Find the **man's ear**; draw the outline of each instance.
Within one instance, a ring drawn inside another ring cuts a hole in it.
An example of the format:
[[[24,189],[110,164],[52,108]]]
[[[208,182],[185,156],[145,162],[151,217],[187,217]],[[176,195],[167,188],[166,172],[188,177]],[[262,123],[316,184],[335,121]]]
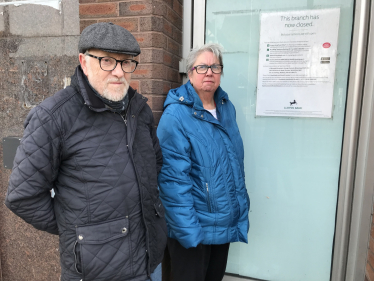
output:
[[[81,67],[83,71],[86,76],[88,75],[87,66],[87,57],[82,53],[79,54],[79,59]]]

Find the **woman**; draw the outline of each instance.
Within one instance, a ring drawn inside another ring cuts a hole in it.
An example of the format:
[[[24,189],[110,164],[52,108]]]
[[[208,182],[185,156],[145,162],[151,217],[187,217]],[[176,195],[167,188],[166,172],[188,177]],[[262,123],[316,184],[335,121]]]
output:
[[[208,44],[198,49],[192,50],[187,59],[187,70],[190,81],[180,87],[169,92],[164,105],[164,111],[157,131],[163,155],[163,166],[158,178],[161,198],[165,208],[168,227],[168,247],[171,260],[172,281],[221,281],[224,275],[230,242],[238,241],[247,243],[249,200],[244,180],[243,145],[236,121],[235,108],[219,85],[223,68],[222,56],[220,46],[216,44]]]

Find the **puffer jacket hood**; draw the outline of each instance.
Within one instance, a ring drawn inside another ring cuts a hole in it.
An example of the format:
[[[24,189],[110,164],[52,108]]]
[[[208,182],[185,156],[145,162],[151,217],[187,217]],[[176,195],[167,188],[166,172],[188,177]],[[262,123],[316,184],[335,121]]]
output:
[[[190,82],[189,80],[187,83],[175,89],[170,90],[164,103],[164,111],[168,105],[176,103],[184,104],[193,107],[194,109],[203,111],[204,110],[202,102]],[[216,91],[214,98],[216,103],[223,100],[225,101],[228,100],[228,96],[226,92],[219,86]]]
[[[238,241],[247,242],[249,200],[245,185],[244,174],[244,153],[242,140],[236,122],[235,109],[228,97],[227,93],[219,87],[216,91],[214,97],[217,112],[218,120],[208,111],[204,109],[201,101],[193,86],[189,82],[176,89],[170,90],[164,104],[164,112],[159,123],[157,131],[163,155],[163,166],[158,178],[161,198],[166,210],[166,218],[168,226],[168,236],[177,240],[186,248],[195,247],[199,244],[221,244]]]

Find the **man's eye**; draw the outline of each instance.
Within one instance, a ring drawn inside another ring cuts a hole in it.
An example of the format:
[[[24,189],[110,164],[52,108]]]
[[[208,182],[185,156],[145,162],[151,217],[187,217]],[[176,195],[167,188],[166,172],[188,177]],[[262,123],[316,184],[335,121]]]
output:
[[[206,70],[207,68],[207,66],[205,65],[200,65],[202,66],[198,66],[197,69],[200,70]]]
[[[110,64],[114,62],[113,61],[111,58],[104,58],[103,57],[102,62],[106,64]]]

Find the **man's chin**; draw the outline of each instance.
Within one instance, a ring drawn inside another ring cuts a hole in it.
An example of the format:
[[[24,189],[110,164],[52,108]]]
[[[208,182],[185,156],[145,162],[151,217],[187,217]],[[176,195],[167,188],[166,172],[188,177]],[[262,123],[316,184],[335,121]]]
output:
[[[103,96],[105,97],[105,98],[112,101],[119,101],[123,100],[124,96],[125,98],[126,93],[122,93],[120,94],[116,93],[114,94],[110,93]]]
[[[120,91],[116,90],[117,91],[112,91],[108,90],[104,91],[103,96],[107,99],[113,101],[121,101],[125,96],[127,94],[128,88]]]

